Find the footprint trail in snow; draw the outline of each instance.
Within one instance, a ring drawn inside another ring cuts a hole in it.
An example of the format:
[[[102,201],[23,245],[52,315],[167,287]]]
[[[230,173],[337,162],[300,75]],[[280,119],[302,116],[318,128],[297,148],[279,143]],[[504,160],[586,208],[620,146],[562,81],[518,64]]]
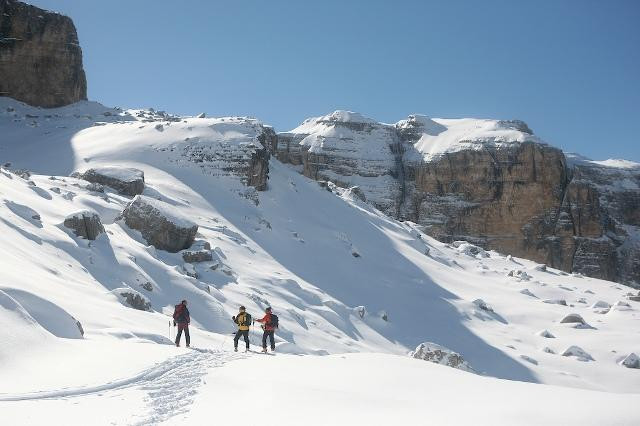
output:
[[[246,354],[241,354],[194,348],[187,353],[173,357],[129,378],[118,380],[97,386],[74,388],[67,388],[49,391],[20,394],[0,394],[0,401],[18,401],[71,398],[77,398],[99,394],[106,396],[111,392],[121,391],[127,389],[135,389],[146,393],[145,401],[147,406],[141,410],[143,414],[132,420],[132,424],[141,426],[158,424],[180,414],[187,413],[199,388],[204,383],[203,378],[211,368],[221,367],[228,362],[246,357]]]

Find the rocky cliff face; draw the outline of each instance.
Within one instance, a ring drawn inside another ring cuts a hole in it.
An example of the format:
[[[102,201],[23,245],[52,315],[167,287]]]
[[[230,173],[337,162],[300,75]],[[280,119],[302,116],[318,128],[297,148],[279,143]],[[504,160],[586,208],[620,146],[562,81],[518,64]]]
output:
[[[82,54],[75,27],[70,18],[13,0],[0,0],[0,96],[7,96],[35,106],[48,107],[62,106],[86,99],[86,81],[82,63]]]
[[[358,186],[368,201],[391,216],[420,224],[427,233],[443,241],[467,240],[487,248],[538,261],[563,270],[635,285],[640,284],[640,227],[640,168],[631,165],[625,169],[607,164],[573,159],[568,163],[562,150],[543,144],[522,121],[473,120],[433,120],[420,116],[412,116],[393,125],[378,123],[353,113],[338,111],[323,117],[310,119],[290,132],[280,134],[275,154],[279,160],[294,165],[302,174],[317,180],[327,180],[344,187]]]

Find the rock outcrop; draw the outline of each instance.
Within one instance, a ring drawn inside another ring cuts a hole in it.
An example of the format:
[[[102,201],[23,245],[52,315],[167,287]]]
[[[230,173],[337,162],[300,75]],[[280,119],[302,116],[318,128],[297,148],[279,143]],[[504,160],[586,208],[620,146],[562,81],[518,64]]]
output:
[[[267,189],[270,155],[276,148],[277,136],[273,129],[254,119],[243,117],[225,117],[212,119],[199,119],[209,127],[206,131],[199,132],[200,136],[187,138],[183,141],[174,143],[170,148],[161,148],[162,152],[169,150],[178,154],[171,161],[181,164],[187,163],[196,164],[205,174],[217,177],[239,177],[242,183],[259,191],[263,191]],[[251,199],[252,194],[244,194]]]
[[[86,99],[86,80],[82,62],[82,54],[74,24],[70,18],[13,0],[0,0],[0,96],[8,96],[31,105],[50,108],[62,106]]]
[[[122,304],[131,308],[144,311],[152,311],[152,305],[148,298],[140,293],[130,288],[118,288],[110,292],[115,295]]]
[[[468,241],[476,246],[530,259],[562,270],[615,281],[635,286],[640,284],[640,164],[614,162],[596,162],[565,155],[561,150],[544,144],[525,123],[517,120],[435,119],[414,115],[395,124],[382,124],[350,112],[337,111],[326,116],[307,120],[294,130],[279,134],[275,154],[280,161],[291,164],[303,174],[319,181],[328,181],[345,188],[358,186],[366,201],[397,219],[415,222],[428,234],[444,242]]]
[[[409,354],[411,357],[459,369],[469,372],[474,372],[474,371],[461,355],[440,345],[429,342],[423,342],[416,349]]]
[[[581,361],[594,361],[593,357],[587,352],[583,349],[579,347],[574,345],[567,348],[562,354],[562,356],[569,357],[575,357]]]
[[[145,185],[144,176],[144,172],[138,169],[113,166],[94,168],[89,169],[83,173],[76,175],[80,178],[92,183],[103,185],[113,188],[121,194],[130,196],[134,196],[143,193]]]
[[[83,210],[72,214],[66,217],[63,223],[65,227],[72,230],[76,236],[90,240],[94,240],[101,234],[105,232],[99,216],[97,213]]]
[[[620,365],[621,365],[628,368],[636,369],[640,369],[640,357],[638,357],[635,353],[631,353],[625,357],[620,363]]]
[[[213,260],[210,243],[205,241],[194,243],[189,249],[182,252],[182,257],[185,263],[197,263],[211,261]]]
[[[196,224],[175,213],[174,207],[164,202],[138,194],[126,207],[122,215],[127,226],[132,229],[140,231],[145,240],[156,248],[174,253],[188,248],[193,244],[198,228]]]

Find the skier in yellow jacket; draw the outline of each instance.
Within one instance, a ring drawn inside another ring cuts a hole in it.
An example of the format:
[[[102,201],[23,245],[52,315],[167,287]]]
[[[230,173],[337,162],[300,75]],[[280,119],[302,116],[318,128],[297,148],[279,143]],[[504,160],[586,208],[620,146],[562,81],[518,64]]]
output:
[[[251,314],[246,313],[246,309],[244,306],[240,306],[238,315],[232,317],[233,321],[237,324],[238,328],[234,338],[234,349],[237,353],[238,349],[238,342],[240,337],[244,337],[244,339],[246,346],[246,351],[249,351],[250,344],[249,339],[249,331],[252,320]]]

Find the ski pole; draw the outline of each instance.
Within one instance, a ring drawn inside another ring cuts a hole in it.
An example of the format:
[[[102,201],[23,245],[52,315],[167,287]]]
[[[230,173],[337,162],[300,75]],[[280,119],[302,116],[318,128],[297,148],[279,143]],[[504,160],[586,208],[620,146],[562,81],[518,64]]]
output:
[[[171,326],[171,322],[169,319],[169,340],[172,340]]]

